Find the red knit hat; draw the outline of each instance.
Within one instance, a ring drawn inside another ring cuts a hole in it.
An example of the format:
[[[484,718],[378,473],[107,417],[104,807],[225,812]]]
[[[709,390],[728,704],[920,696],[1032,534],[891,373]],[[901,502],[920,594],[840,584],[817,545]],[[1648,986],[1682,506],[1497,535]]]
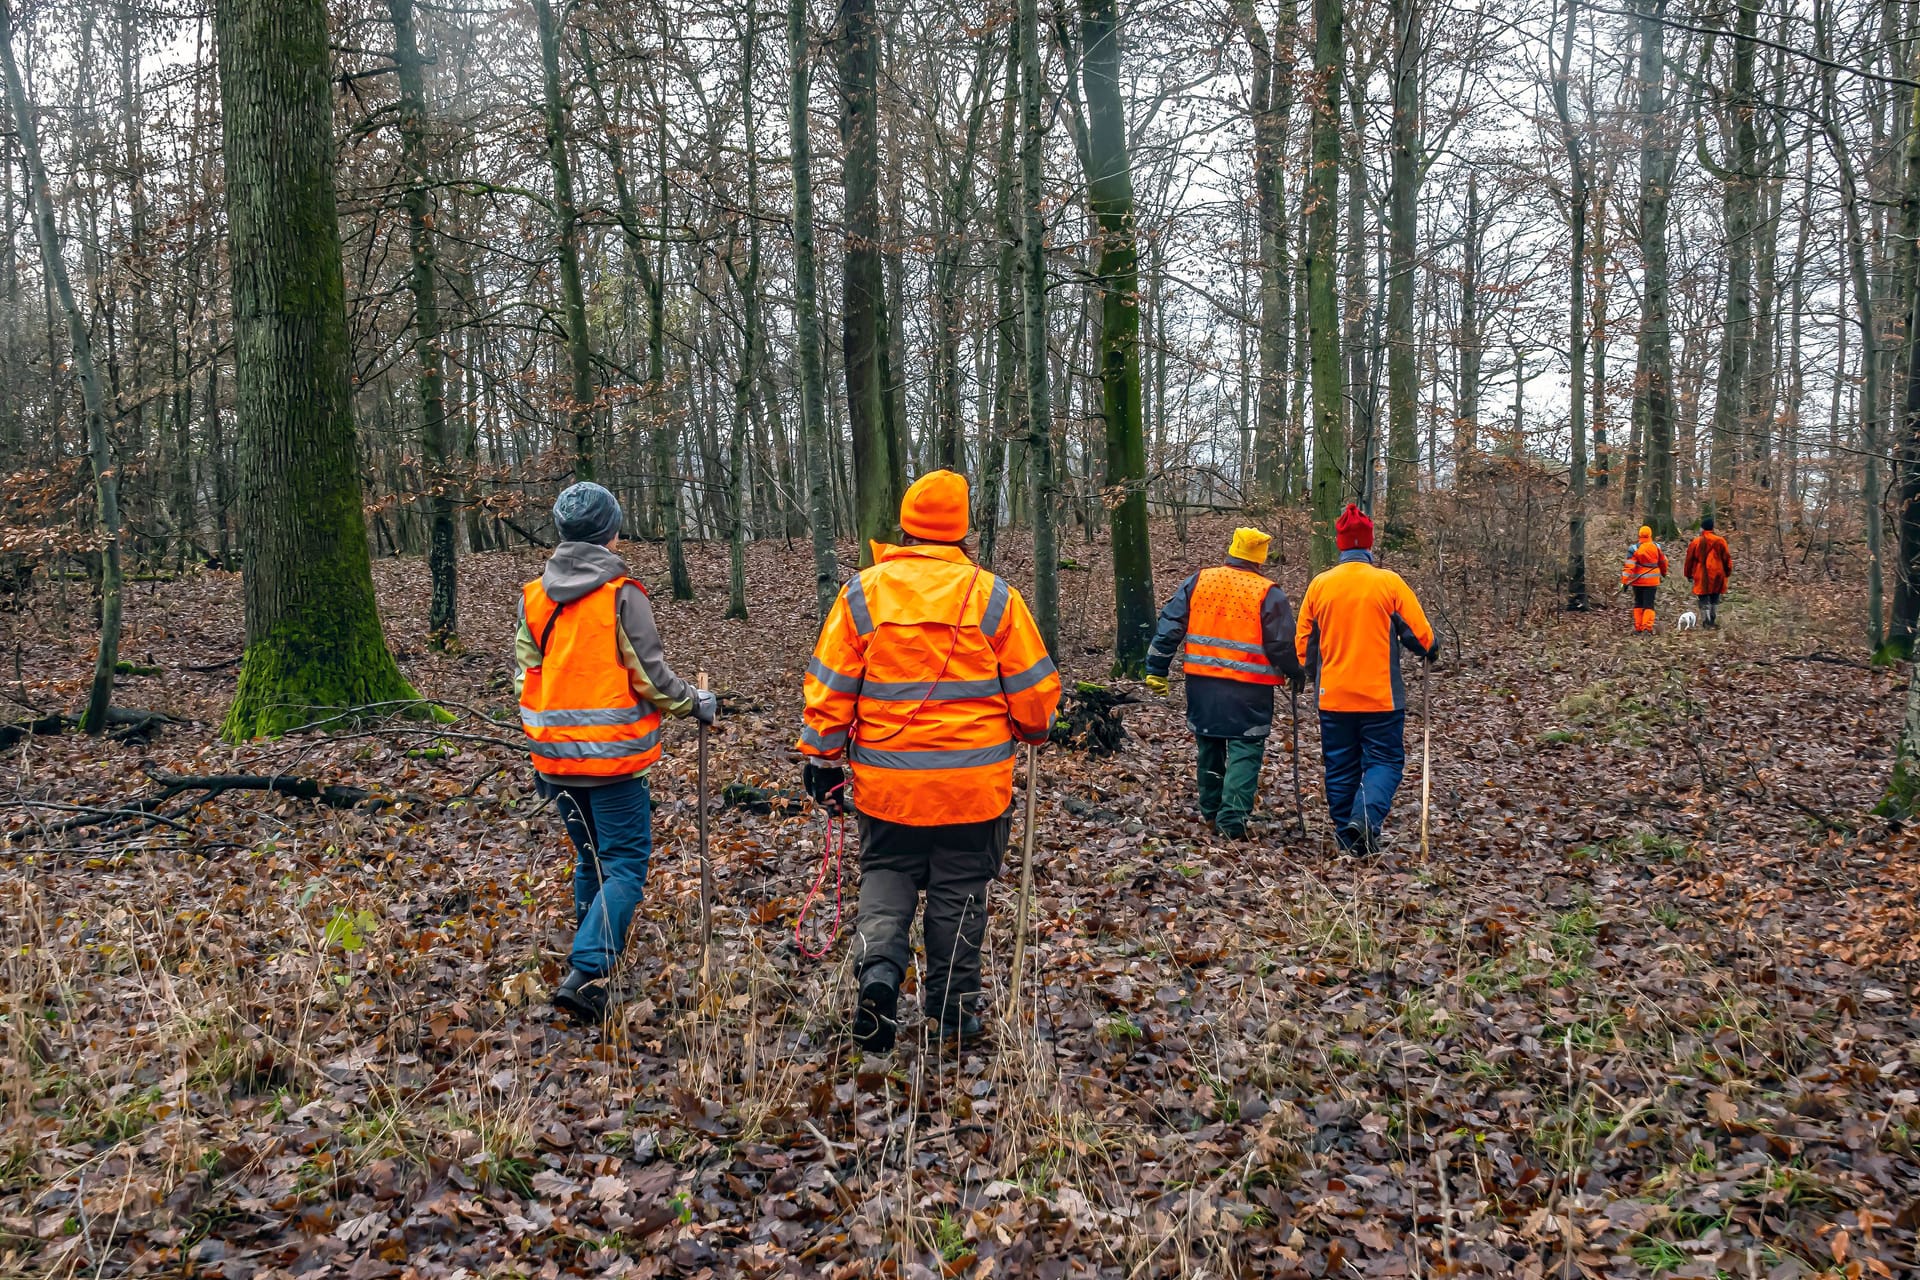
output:
[[[1358,509],[1357,505],[1349,503],[1335,524],[1336,542],[1338,550],[1371,549],[1374,541],[1374,525],[1370,518]]]

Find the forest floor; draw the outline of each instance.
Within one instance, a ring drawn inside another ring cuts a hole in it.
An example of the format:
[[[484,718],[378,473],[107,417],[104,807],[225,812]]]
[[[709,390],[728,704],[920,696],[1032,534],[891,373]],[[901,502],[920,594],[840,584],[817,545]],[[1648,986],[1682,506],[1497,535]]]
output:
[[[457,712],[454,724],[388,723],[231,749],[216,740],[243,634],[237,578],[216,572],[131,588],[121,702],[181,718],[118,742],[32,735],[6,750],[0,787],[0,1274],[406,1277],[738,1275],[1153,1275],[1887,1276],[1920,1266],[1919,838],[1869,814],[1887,780],[1906,676],[1858,661],[1858,600],[1829,584],[1737,582],[1721,631],[1632,636],[1624,607],[1503,624],[1407,569],[1445,621],[1450,655],[1434,682],[1432,858],[1419,857],[1419,716],[1388,857],[1360,862],[1331,853],[1311,716],[1300,728],[1309,839],[1294,834],[1285,722],[1269,752],[1258,838],[1231,846],[1208,838],[1191,801],[1191,746],[1177,701],[1130,704],[1118,755],[1043,752],[1035,882],[1038,1031],[1001,1025],[997,1049],[945,1056],[911,1025],[897,1054],[862,1061],[843,1034],[851,994],[844,941],[817,963],[791,945],[827,828],[819,814],[714,810],[719,911],[713,981],[698,977],[693,727],[677,723],[655,780],[657,857],[616,1021],[603,1035],[557,1023],[544,1001],[569,939],[569,857],[558,821],[535,795],[513,725],[509,638],[516,590],[539,556],[501,553],[463,561],[463,655],[425,648],[423,565],[376,565],[391,641],[417,688]],[[694,547],[697,602],[658,604],[669,657],[684,673],[703,663],[728,696],[713,781],[794,790],[801,675],[813,633],[806,547],[751,548],[752,621],[724,621],[724,547]],[[91,659],[81,588],[54,585],[0,620],[5,693],[44,712],[77,704]],[[150,824],[129,805],[162,789],[148,774],[282,773],[368,789],[385,804],[350,808],[256,792],[176,795]],[[1094,567],[1061,575],[1068,675],[1101,679],[1110,613]],[[1189,542],[1157,532],[1159,590],[1213,558],[1227,523],[1195,521]],[[1016,874],[997,890],[988,975],[1005,974]],[[830,894],[806,925],[816,946],[835,914]],[[1276,571],[1296,600],[1306,576],[1297,562]],[[1030,579],[1017,546],[1002,561],[1015,584]],[[651,582],[660,552],[629,552]]]

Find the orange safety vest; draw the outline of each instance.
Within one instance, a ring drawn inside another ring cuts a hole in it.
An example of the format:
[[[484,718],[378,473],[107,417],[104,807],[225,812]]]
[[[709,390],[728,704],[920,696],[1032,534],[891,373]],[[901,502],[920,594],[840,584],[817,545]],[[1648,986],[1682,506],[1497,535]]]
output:
[[[1668,566],[1664,554],[1653,542],[1642,542],[1625,562],[1622,575],[1622,585],[1628,587],[1658,587]]]
[[[1264,652],[1261,605],[1274,583],[1256,572],[1229,566],[1217,566],[1200,571],[1194,586],[1184,647],[1184,666],[1187,677],[1204,676],[1275,687],[1282,681]]]
[[[617,593],[631,579],[617,577],[577,600],[556,606],[537,579],[523,587],[524,618],[541,654],[541,662],[526,672],[520,707],[523,728],[533,743],[532,762],[541,773],[560,776],[620,777],[639,774],[661,759],[659,711],[635,697],[628,669],[619,660]]]
[[[1002,579],[972,564],[958,548],[928,545],[901,547],[876,544],[877,563],[848,580],[823,627],[805,678],[805,725],[798,747],[804,755],[831,760],[845,754],[853,766],[855,807],[871,817],[915,827],[970,823],[998,818],[1011,804],[1016,740],[1045,741],[1060,694],[1060,680],[1024,602]]]

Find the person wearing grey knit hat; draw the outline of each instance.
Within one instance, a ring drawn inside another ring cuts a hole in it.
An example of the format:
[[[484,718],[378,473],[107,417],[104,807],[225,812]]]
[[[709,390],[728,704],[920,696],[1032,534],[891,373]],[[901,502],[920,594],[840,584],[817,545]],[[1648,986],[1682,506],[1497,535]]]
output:
[[[572,484],[560,493],[554,504],[552,513],[557,532],[562,542],[584,542],[609,546],[621,533],[623,516],[618,500],[608,489],[590,480]]]
[[[662,755],[660,724],[665,715],[689,715],[713,725],[719,702],[712,691],[696,689],[667,663],[656,620],[644,588],[615,551],[623,518],[617,498],[603,486],[582,481],[566,488],[554,502],[553,519],[560,539],[539,578],[523,587],[515,645],[519,702],[542,795],[551,796],[576,852],[574,884],[576,929],[566,977],[550,997],[554,1006],[580,1023],[598,1023],[606,1014],[611,976],[645,887],[652,849],[649,771]]]

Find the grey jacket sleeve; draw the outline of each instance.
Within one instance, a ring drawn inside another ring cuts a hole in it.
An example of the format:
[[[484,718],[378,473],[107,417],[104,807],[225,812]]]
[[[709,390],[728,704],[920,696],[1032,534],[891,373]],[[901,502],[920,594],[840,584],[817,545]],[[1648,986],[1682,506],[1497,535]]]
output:
[[[646,595],[638,586],[628,583],[619,588],[617,611],[621,663],[629,670],[633,691],[636,697],[668,714],[685,715],[693,711],[694,687],[675,673],[666,661],[654,614]]]
[[[1269,662],[1284,676],[1290,679],[1302,676],[1302,667],[1296,651],[1296,627],[1293,609],[1283,588],[1275,583],[1263,598],[1261,610],[1262,628],[1262,646]]]

